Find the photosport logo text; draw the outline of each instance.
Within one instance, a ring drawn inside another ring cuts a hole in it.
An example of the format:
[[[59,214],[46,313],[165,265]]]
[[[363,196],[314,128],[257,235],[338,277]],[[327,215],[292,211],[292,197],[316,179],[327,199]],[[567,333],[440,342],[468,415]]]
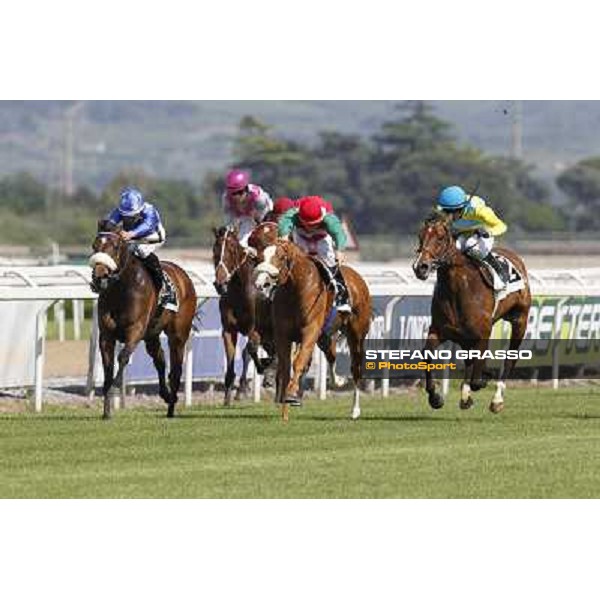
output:
[[[362,367],[362,373],[365,378],[381,378],[414,377],[426,372],[446,372],[451,376],[456,377],[463,360],[480,360],[503,361],[507,359],[514,359],[520,361],[530,361],[533,357],[533,352],[529,349],[512,350],[508,349],[466,350],[455,348],[429,350],[425,349],[413,349],[383,348],[367,348],[363,354]]]

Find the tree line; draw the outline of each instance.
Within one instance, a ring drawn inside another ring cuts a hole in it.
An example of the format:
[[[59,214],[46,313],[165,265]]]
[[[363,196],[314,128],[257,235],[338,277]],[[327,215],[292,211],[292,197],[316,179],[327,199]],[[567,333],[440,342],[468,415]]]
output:
[[[248,168],[254,181],[269,191],[273,197],[319,194],[331,201],[336,209],[350,218],[359,234],[411,234],[433,205],[439,189],[447,185],[459,184],[489,200],[514,233],[590,230],[596,228],[600,204],[600,156],[582,160],[560,173],[555,182],[567,197],[567,204],[559,207],[552,201],[550,185],[535,176],[533,167],[518,159],[491,155],[458,140],[450,124],[437,117],[426,102],[406,102],[398,105],[395,118],[384,123],[369,137],[324,130],[313,143],[303,143],[278,135],[269,125],[249,116],[242,118],[233,146],[233,165]],[[26,173],[16,173],[0,180],[0,211],[3,244],[44,245],[50,241],[75,245],[88,243],[95,230],[96,220],[117,203],[120,187],[136,184],[160,208],[172,245],[205,246],[210,243],[210,228],[222,222],[220,199],[223,189],[224,170],[207,172],[201,185],[197,186],[188,181],[155,178],[139,170],[121,171],[99,195],[84,186],[67,198]]]

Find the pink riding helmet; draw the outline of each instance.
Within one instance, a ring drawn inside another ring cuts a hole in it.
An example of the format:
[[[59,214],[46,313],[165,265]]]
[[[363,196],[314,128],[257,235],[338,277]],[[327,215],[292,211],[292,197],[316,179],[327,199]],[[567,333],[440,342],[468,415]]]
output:
[[[247,187],[249,183],[249,176],[246,172],[236,169],[234,169],[227,174],[226,179],[226,185],[228,192],[233,192],[241,190]]]

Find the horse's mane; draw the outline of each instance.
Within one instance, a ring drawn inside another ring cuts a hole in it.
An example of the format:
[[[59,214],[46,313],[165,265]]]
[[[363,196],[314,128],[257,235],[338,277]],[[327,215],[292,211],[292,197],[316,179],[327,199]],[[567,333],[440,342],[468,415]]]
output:
[[[100,219],[97,223],[97,233],[114,232],[118,232],[122,228],[120,224],[115,224],[107,219]]]
[[[302,256],[308,259],[309,257],[307,253],[298,246],[289,240],[279,239],[275,242],[277,246],[282,248],[286,254],[292,258],[295,258],[299,256]]]
[[[449,217],[441,211],[432,210],[429,214],[424,220],[421,227],[425,227],[435,225],[441,223],[448,226],[449,221]]]
[[[235,240],[239,245],[239,237],[237,229],[231,226],[225,226],[225,225],[217,228],[213,228],[213,232],[216,240],[223,238],[228,232],[230,238]]]

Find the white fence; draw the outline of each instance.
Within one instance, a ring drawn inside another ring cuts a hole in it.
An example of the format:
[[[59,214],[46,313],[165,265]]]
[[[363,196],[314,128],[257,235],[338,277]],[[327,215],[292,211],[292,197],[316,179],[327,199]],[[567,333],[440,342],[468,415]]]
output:
[[[98,298],[89,288],[90,268],[65,265],[44,267],[0,267],[0,316],[3,324],[0,335],[0,358],[4,358],[5,369],[0,370],[0,387],[33,386],[35,391],[35,406],[38,411],[42,408],[44,353],[48,309],[58,303],[56,311],[60,338],[61,321],[64,327],[64,301],[74,301],[74,326],[76,331],[80,326],[82,318],[81,300]],[[434,280],[423,282],[416,279],[410,267],[394,267],[387,264],[359,263],[353,266],[365,277],[373,297],[390,298],[383,312],[383,334],[391,332],[391,319],[395,304],[402,298],[431,296]],[[558,296],[600,296],[600,268],[574,270],[556,269],[529,271],[533,295]],[[192,279],[200,302],[217,296],[212,284],[214,273],[210,263],[191,263],[184,266]],[[186,404],[191,402],[191,357],[188,352],[185,379]],[[325,392],[325,362],[319,359],[318,376],[319,393],[322,397]],[[89,352],[92,360],[97,338],[97,324],[95,318]],[[389,382],[383,380],[382,393],[387,393]]]

